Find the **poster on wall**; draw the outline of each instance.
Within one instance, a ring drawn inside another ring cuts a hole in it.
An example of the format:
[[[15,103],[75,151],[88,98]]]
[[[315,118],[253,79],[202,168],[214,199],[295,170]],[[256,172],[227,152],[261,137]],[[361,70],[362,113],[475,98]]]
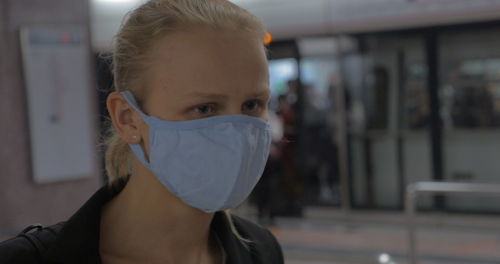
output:
[[[47,183],[85,178],[97,175],[96,156],[96,130],[93,106],[93,94],[94,86],[91,80],[89,59],[90,55],[87,28],[78,26],[65,27],[57,26],[34,26],[21,28],[21,46],[23,59],[24,81],[26,89],[27,103],[27,110],[29,117],[29,129],[33,178],[36,183]]]

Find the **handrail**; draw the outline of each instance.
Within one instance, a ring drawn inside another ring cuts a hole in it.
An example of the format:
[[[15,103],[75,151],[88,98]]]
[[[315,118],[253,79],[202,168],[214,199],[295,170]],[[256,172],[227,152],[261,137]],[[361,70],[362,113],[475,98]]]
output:
[[[409,239],[409,252],[410,264],[417,264],[416,247],[416,225],[414,220],[415,214],[415,201],[418,197],[418,193],[435,194],[459,194],[482,195],[500,195],[500,184],[472,183],[436,182],[418,182],[407,185],[406,195],[405,208],[407,218]]]

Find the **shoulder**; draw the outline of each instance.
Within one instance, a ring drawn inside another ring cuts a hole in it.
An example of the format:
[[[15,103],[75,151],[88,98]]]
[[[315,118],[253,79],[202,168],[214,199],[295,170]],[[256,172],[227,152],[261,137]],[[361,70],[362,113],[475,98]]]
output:
[[[39,263],[38,254],[36,249],[29,240],[22,236],[18,236],[0,243],[0,263],[19,263],[26,264],[31,263]]]
[[[269,230],[262,227],[252,222],[237,216],[232,215],[232,219],[237,230],[244,238],[250,241],[249,245],[254,254],[263,259],[262,263],[284,263],[283,257],[282,250],[278,242],[274,236]]]
[[[49,227],[41,228],[33,232],[28,228],[16,237],[0,242],[0,263],[32,264],[38,263],[42,263],[45,256],[44,253],[52,246],[63,223],[60,223]]]

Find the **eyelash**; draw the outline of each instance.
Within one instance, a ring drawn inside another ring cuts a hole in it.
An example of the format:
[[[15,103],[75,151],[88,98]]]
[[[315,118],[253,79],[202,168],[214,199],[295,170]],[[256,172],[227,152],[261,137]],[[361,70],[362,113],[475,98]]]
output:
[[[217,112],[216,105],[214,104],[202,104],[194,107],[193,110],[196,114],[203,115],[212,115],[216,113]],[[209,107],[211,109],[210,113],[201,113],[203,112],[198,110],[203,107]]]
[[[202,104],[192,107],[192,111],[198,115],[205,116],[211,116],[217,114],[218,110],[217,104],[212,103],[208,103],[206,104]],[[257,109],[261,108],[260,109],[264,108],[267,104],[263,100],[257,99],[252,99],[254,100],[250,100],[243,103],[242,107],[246,107],[249,103],[253,103],[256,104],[255,107]],[[203,113],[206,111],[200,111],[201,108],[208,108],[206,107],[210,108],[208,113]],[[248,112],[253,112],[257,110],[253,109]]]
[[[261,108],[265,106],[265,104],[262,100],[256,99],[252,100],[250,100],[244,103],[243,106],[244,107],[249,103],[254,103],[257,105],[255,106]]]

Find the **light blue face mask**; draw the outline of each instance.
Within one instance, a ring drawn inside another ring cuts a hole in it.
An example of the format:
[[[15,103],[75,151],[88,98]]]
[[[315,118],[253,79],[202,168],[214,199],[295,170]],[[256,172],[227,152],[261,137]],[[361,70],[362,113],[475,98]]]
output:
[[[189,121],[166,121],[144,114],[139,108],[133,95],[129,90],[121,93],[132,107],[138,112],[149,127],[149,162],[140,144],[130,144],[131,149],[144,166],[150,170],[169,191],[191,206],[207,212],[212,212],[234,208],[246,199],[262,175],[269,153],[271,141],[271,131],[269,123],[261,119],[242,115],[234,115],[218,116]]]

